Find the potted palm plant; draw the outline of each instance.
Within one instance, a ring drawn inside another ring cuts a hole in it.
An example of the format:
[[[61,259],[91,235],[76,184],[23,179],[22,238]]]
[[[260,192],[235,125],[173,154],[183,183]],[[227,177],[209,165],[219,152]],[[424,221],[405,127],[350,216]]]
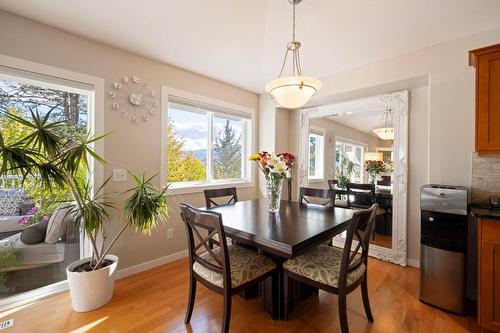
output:
[[[359,165],[355,163],[345,154],[338,151],[336,152],[337,156],[336,159],[338,163],[336,167],[336,177],[338,180],[338,186],[341,188],[345,188],[350,181],[352,174]]]
[[[123,212],[124,225],[114,237],[109,238],[105,228],[109,222],[109,209],[115,206],[103,192],[109,178],[99,188],[94,188],[90,182],[86,180],[90,170],[90,158],[104,164],[103,158],[96,153],[92,147],[93,143],[106,136],[93,136],[88,133],[84,134],[69,130],[65,122],[51,120],[51,109],[43,116],[36,110],[30,110],[31,120],[2,110],[2,115],[26,128],[28,134],[12,142],[6,142],[0,131],[0,176],[10,174],[22,175],[24,179],[34,178],[47,189],[67,189],[71,194],[71,200],[62,203],[64,211],[72,223],[76,223],[84,233],[91,244],[92,256],[75,262],[66,267],[73,309],[79,312],[92,310],[101,307],[111,299],[114,285],[114,278],[119,258],[110,254],[110,250],[124,231],[128,229],[143,233],[150,233],[157,225],[166,221],[168,216],[166,193],[167,188],[159,189],[152,184],[153,177],[130,175],[136,185],[126,192],[129,196],[125,201]]]

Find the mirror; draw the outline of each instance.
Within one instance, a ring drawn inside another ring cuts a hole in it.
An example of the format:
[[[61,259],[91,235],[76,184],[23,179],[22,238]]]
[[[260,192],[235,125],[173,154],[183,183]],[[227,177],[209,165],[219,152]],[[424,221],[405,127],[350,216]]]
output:
[[[370,254],[375,257],[402,265],[406,265],[406,233],[408,122],[408,90],[301,110],[300,133],[299,174],[299,186],[336,189],[335,206],[354,210],[366,208],[375,202],[379,205],[375,223],[375,231],[371,241]],[[341,234],[334,239],[334,245],[343,246],[346,237]]]

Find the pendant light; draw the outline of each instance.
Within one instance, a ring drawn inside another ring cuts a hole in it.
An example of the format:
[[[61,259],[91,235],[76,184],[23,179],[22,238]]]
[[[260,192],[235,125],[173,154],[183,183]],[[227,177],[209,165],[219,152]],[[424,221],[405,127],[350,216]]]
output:
[[[385,140],[394,140],[393,114],[393,113],[390,107],[386,107],[383,114],[380,127],[378,128],[373,129],[373,131],[380,139]]]
[[[281,107],[288,108],[298,108],[306,104],[313,95],[318,92],[322,85],[320,81],[310,77],[302,76],[299,50],[301,46],[301,43],[295,39],[295,7],[302,0],[288,0],[293,7],[293,22],[292,31],[293,29],[292,40],[288,44],[283,63],[278,78],[271,81],[266,84],[265,89],[279,104]],[[286,64],[289,53],[292,53],[292,75],[288,76],[282,77]]]

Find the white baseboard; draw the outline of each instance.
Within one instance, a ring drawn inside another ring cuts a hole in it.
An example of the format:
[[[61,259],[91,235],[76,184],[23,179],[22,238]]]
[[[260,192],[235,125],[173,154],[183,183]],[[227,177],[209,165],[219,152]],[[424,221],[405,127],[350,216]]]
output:
[[[188,256],[188,250],[184,250],[182,251],[165,256],[148,261],[129,267],[122,269],[117,272],[116,279],[121,279],[144,271],[163,265]]]
[[[407,262],[408,266],[414,267],[416,268],[420,268],[420,262],[419,260],[407,258]]]

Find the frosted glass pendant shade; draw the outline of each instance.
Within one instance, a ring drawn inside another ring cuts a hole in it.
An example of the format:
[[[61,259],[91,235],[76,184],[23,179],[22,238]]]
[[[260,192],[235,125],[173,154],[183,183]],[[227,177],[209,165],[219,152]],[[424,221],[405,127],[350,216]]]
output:
[[[313,95],[320,90],[322,85],[320,81],[313,78],[302,76],[289,76],[272,80],[266,84],[265,89],[278,102],[281,107],[288,108],[299,108],[306,104]]]
[[[364,158],[366,162],[368,160],[377,161],[383,161],[383,154],[378,152],[367,152],[364,154]]]
[[[394,128],[392,127],[383,127],[381,128],[377,128],[372,131],[381,139],[384,140],[394,140]]]

